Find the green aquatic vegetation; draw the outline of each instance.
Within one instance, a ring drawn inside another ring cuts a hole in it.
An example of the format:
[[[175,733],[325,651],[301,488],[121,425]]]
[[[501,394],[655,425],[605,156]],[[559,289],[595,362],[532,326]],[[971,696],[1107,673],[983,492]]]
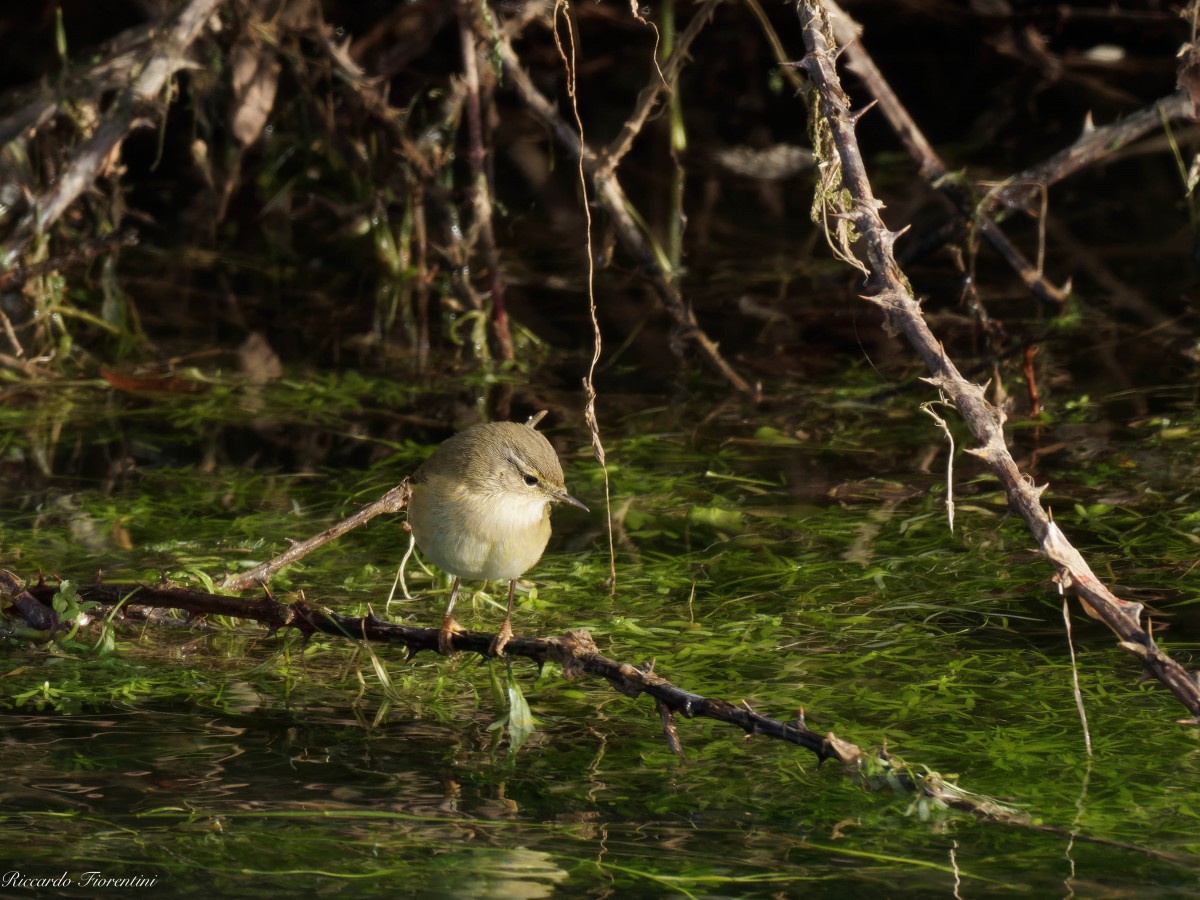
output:
[[[655,430],[609,438],[619,579],[610,592],[602,517],[556,513],[554,537],[513,617],[519,634],[554,634],[587,627],[606,656],[648,662],[674,683],[785,719],[803,710],[810,725],[869,748],[885,745],[920,777],[935,771],[969,791],[1008,802],[1040,822],[1141,845],[1151,836],[1172,852],[1196,854],[1196,809],[1185,798],[1198,767],[1194,736],[1170,723],[1179,714],[1165,691],[1133,688],[1134,668],[1100,627],[1075,616],[1082,693],[1099,765],[1088,768],[1074,702],[1059,600],[1046,568],[993,484],[961,463],[956,528],[945,521],[944,475],[904,475],[915,445],[936,441],[917,414],[891,417],[903,439],[878,448],[852,426],[878,417],[844,402],[837,416],[819,409],[802,438],[789,423],[684,429],[658,411]],[[493,820],[497,854],[537,850],[569,885],[598,877],[624,890],[755,894],[836,882],[847,864],[864,884],[900,878],[924,887],[947,885],[954,843],[961,877],[1009,884],[1012,851],[1052,872],[1062,854],[1037,836],[1006,837],[887,787],[886,772],[856,781],[772,741],[742,738],[712,721],[677,720],[685,761],[666,749],[654,705],[514,659],[509,666],[404,653],[324,636],[309,639],[215,618],[198,631],[115,621],[104,656],[88,628],[54,648],[10,645],[0,682],[6,714],[178,716],[217,723],[167,768],[223,759],[221,777],[154,800],[163,817],[115,814],[112,835],[135,829],[164,862],[186,852],[222,880],[236,877],[220,860],[247,855],[263,840],[295,841],[296,856],[271,868],[279,884],[311,872],[312,852],[339,854],[344,863],[321,876],[359,885],[370,879],[432,879],[426,846],[449,847],[446,866],[472,872],[471,848],[453,843]],[[83,485],[8,518],[1,531],[9,566],[154,581],[161,575],[198,588],[273,555],[379,496],[415,467],[429,446],[408,439],[367,469],[324,467],[303,475],[218,465],[206,471],[158,465],[103,493]],[[1114,465],[1107,492],[1055,508],[1058,519],[1097,561],[1175,600],[1195,542],[1191,515],[1162,498],[1169,474]],[[444,602],[442,577],[410,562],[406,578],[415,599],[385,602],[408,541],[400,522],[380,519],[312,555],[271,581],[278,598],[293,592],[338,611],[434,625]],[[31,779],[137,770],[145,749],[66,746],[61,755],[17,762]],[[599,471],[581,449],[563,459],[572,491],[590,502],[601,494]],[[486,587],[463,600],[463,624],[481,630],[499,623],[498,595]],[[288,784],[248,816],[220,794],[230,778],[260,789]],[[430,845],[381,826],[398,808]],[[85,811],[48,829],[62,838],[94,825]],[[1136,861],[1127,870],[1170,878],[1171,864]],[[247,769],[231,761],[225,730],[238,731]],[[113,853],[121,838],[85,840],[85,849]],[[460,820],[419,818],[449,801]],[[647,832],[678,849],[643,852]],[[306,796],[318,799],[328,816],[310,816]],[[734,845],[738,861],[714,866]],[[1098,859],[1081,843],[1079,864]]]

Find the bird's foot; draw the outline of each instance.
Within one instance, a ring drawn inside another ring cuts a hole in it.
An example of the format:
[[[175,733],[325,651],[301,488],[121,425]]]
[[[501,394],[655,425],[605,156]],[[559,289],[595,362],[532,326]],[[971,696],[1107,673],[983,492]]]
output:
[[[506,618],[498,632],[489,646],[489,656],[494,657],[502,657],[504,654],[504,649],[513,637],[513,633],[510,622]]]
[[[438,635],[438,646],[439,652],[443,655],[449,656],[454,652],[451,641],[454,634],[461,633],[462,629],[452,616],[447,615],[444,619]]]

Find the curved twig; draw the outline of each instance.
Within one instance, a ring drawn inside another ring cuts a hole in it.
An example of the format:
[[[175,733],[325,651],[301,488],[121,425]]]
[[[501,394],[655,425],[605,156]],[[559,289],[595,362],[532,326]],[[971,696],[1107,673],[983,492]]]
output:
[[[661,67],[661,71],[657,69],[639,95],[635,109],[625,122],[617,135],[602,151],[604,170],[612,172],[628,152],[637,136],[641,131],[663,92],[673,89],[686,62],[691,45],[700,32],[708,24],[715,12],[716,7],[726,0],[704,0],[702,6],[693,13],[687,26],[677,37],[673,51]]]

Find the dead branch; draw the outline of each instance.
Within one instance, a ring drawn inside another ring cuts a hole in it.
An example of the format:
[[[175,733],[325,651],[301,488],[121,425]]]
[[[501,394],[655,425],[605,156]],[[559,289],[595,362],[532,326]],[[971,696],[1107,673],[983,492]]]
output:
[[[569,154],[582,161],[585,172],[592,181],[596,200],[613,220],[619,240],[649,279],[661,303],[680,329],[682,338],[695,344],[708,363],[739,391],[754,396],[757,392],[721,355],[718,346],[700,326],[691,305],[684,300],[674,279],[660,265],[652,248],[630,212],[632,207],[614,172],[608,170],[603,157],[595,152],[559,113],[554,103],[537,89],[523,67],[509,39],[498,29],[492,28],[498,39],[497,46],[504,68],[506,80],[526,107],[553,135]],[[681,46],[675,50],[674,58],[685,48]]]
[[[153,29],[147,25],[139,25],[122,32],[98,51],[98,62],[69,75],[64,82],[41,83],[22,92],[16,109],[0,119],[0,147],[5,145],[23,135],[38,131],[49,122],[62,110],[67,98],[85,94],[97,102],[103,94],[128,84],[131,72],[145,53],[145,46],[153,36]]]
[[[964,379],[930,330],[893,253],[897,232],[889,231],[880,215],[881,204],[873,193],[855,136],[856,117],[851,111],[835,68],[836,48],[822,0],[796,0],[807,53],[803,63],[816,93],[811,115],[819,118],[815,132],[828,134],[828,144],[814,148],[826,166],[840,166],[841,184],[851,201],[833,214],[853,226],[864,244],[868,273],[866,298],[884,310],[889,329],[903,333],[933,374],[927,380],[949,398],[981,446],[968,452],[983,458],[1004,487],[1012,508],[1026,521],[1042,552],[1054,565],[1057,580],[1066,588],[1073,589],[1089,613],[1103,620],[1120,639],[1119,646],[1140,658],[1146,671],[1167,686],[1191,713],[1190,724],[1200,724],[1200,680],[1165,654],[1139,622],[1142,605],[1118,599],[1101,583],[1042,506],[1040,498],[1047,486],[1035,487],[1018,468],[1008,450],[1003,433],[1004,412],[986,401],[983,388]],[[828,192],[835,202],[841,191]]]
[[[998,206],[1025,212],[1043,189],[1112,154],[1147,133],[1162,127],[1163,123],[1194,118],[1192,103],[1187,91],[1179,91],[1161,99],[1152,105],[1110,125],[1098,127],[1088,127],[1076,142],[1043,162],[1012,177],[1006,186],[990,195],[980,212],[985,213]]]
[[[695,39],[711,19],[717,6],[726,0],[705,0],[700,8],[695,11],[685,29],[678,35],[673,51],[660,70],[656,68],[645,88],[640,92],[635,108],[617,135],[602,151],[602,168],[607,173],[614,172],[644,126],[660,97],[665,92],[674,90],[681,72],[688,58],[688,52]]]
[[[481,83],[479,71],[477,45],[487,43],[477,27],[476,0],[459,0],[458,7],[459,34],[463,58],[467,128],[471,178],[469,193],[474,215],[470,234],[466,241],[468,247],[478,238],[485,261],[492,303],[492,324],[502,360],[514,360],[514,349],[505,303],[497,249],[493,226],[493,211],[492,194],[487,173],[481,105]]]
[[[888,786],[985,819],[1016,825],[1026,824],[1028,817],[996,802],[962,790],[934,775],[916,775],[884,749],[870,752],[829,732],[822,735],[808,728],[803,713],[790,722],[755,713],[746,703],[737,704],[687,691],[655,673],[653,664],[633,665],[602,656],[587,630],[574,630],[558,638],[514,638],[505,646],[505,655],[529,659],[541,667],[550,662],[560,665],[567,680],[589,675],[605,679],[617,692],[635,699],[643,693],[652,698],[669,732],[674,730],[674,717],[713,719],[740,728],[748,736],[764,736],[800,746],[813,752],[821,762],[834,758],[842,764],[844,774],[871,789]],[[168,584],[98,583],[77,586],[78,600],[105,608],[181,610],[191,619],[207,615],[231,616],[265,624],[272,635],[283,628],[297,628],[307,637],[317,633],[404,647],[409,659],[424,650],[439,652],[439,629],[392,624],[371,615],[356,617],[341,615],[304,601],[284,605],[267,592],[255,600],[186,589]],[[26,588],[12,572],[0,569],[0,592],[13,597],[13,607],[31,627],[48,633],[71,625],[59,621],[51,605],[59,587],[43,580]],[[452,649],[488,656],[493,638],[491,633],[463,631],[451,636]]]
[[[32,240],[58,220],[78,197],[87,191],[105,167],[106,161],[131,130],[140,124],[142,114],[162,97],[164,90],[176,73],[189,65],[186,52],[225,0],[191,0],[149,47],[133,80],[117,99],[91,138],[84,144],[53,186],[37,199],[32,208],[17,225],[0,262],[3,269],[12,267]]]
[[[396,514],[407,505],[411,493],[407,477],[403,482],[357,512],[315,536],[304,541],[294,543],[286,552],[240,575],[227,575],[219,585],[222,590],[235,591],[266,583],[270,576],[351,530],[382,514]]]
[[[1068,292],[1050,283],[1008,239],[995,222],[985,214],[975,214],[973,201],[960,183],[949,177],[950,171],[925,137],[919,127],[885,79],[862,43],[860,26],[835,3],[829,2],[829,8],[835,39],[844,50],[848,69],[857,75],[874,98],[926,181],[948,199],[965,220],[975,219],[980,234],[1001,256],[1036,296],[1045,302],[1061,305],[1066,301]]]
[[[841,764],[841,773],[871,792],[886,789],[916,796],[920,801],[970,814],[979,820],[1137,852],[1145,856],[1187,863],[1189,858],[1151,848],[1099,838],[1032,821],[1028,815],[990,798],[963,790],[935,773],[918,770],[891,755],[885,746],[870,752],[829,732],[822,735],[808,727],[803,709],[794,720],[780,720],[755,712],[744,700],[740,705],[690,692],[655,674],[653,663],[634,665],[604,657],[586,629],[551,638],[513,638],[505,647],[506,656],[527,658],[541,667],[550,662],[560,665],[567,680],[589,675],[605,679],[617,692],[635,699],[644,693],[654,700],[670,749],[682,753],[675,717],[712,719],[740,728],[747,737],[764,736],[809,749],[822,762],[833,758]],[[118,607],[128,617],[149,609],[186,611],[189,621],[209,614],[247,619],[266,625],[271,635],[284,628],[296,628],[306,637],[319,634],[405,647],[409,659],[422,650],[439,651],[440,630],[387,623],[370,614],[362,617],[344,616],[303,601],[283,605],[266,591],[256,600],[191,590],[167,584],[97,583],[76,587],[78,600],[110,613]],[[48,635],[74,624],[61,621],[51,605],[60,587],[41,580],[27,587],[14,573],[0,568],[0,595],[10,602],[7,609],[15,612],[32,628]],[[489,655],[493,634],[480,632],[456,632],[451,639],[452,649]]]

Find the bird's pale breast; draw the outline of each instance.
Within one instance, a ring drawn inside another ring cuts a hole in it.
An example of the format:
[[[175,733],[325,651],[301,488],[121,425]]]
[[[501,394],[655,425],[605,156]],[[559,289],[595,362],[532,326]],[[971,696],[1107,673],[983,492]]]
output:
[[[408,520],[418,547],[441,570],[468,580],[511,580],[517,578],[538,561],[548,542],[550,534],[549,502],[543,498],[515,496],[510,493],[470,492],[463,484],[449,484],[435,476],[424,483],[414,484],[408,512]]]

